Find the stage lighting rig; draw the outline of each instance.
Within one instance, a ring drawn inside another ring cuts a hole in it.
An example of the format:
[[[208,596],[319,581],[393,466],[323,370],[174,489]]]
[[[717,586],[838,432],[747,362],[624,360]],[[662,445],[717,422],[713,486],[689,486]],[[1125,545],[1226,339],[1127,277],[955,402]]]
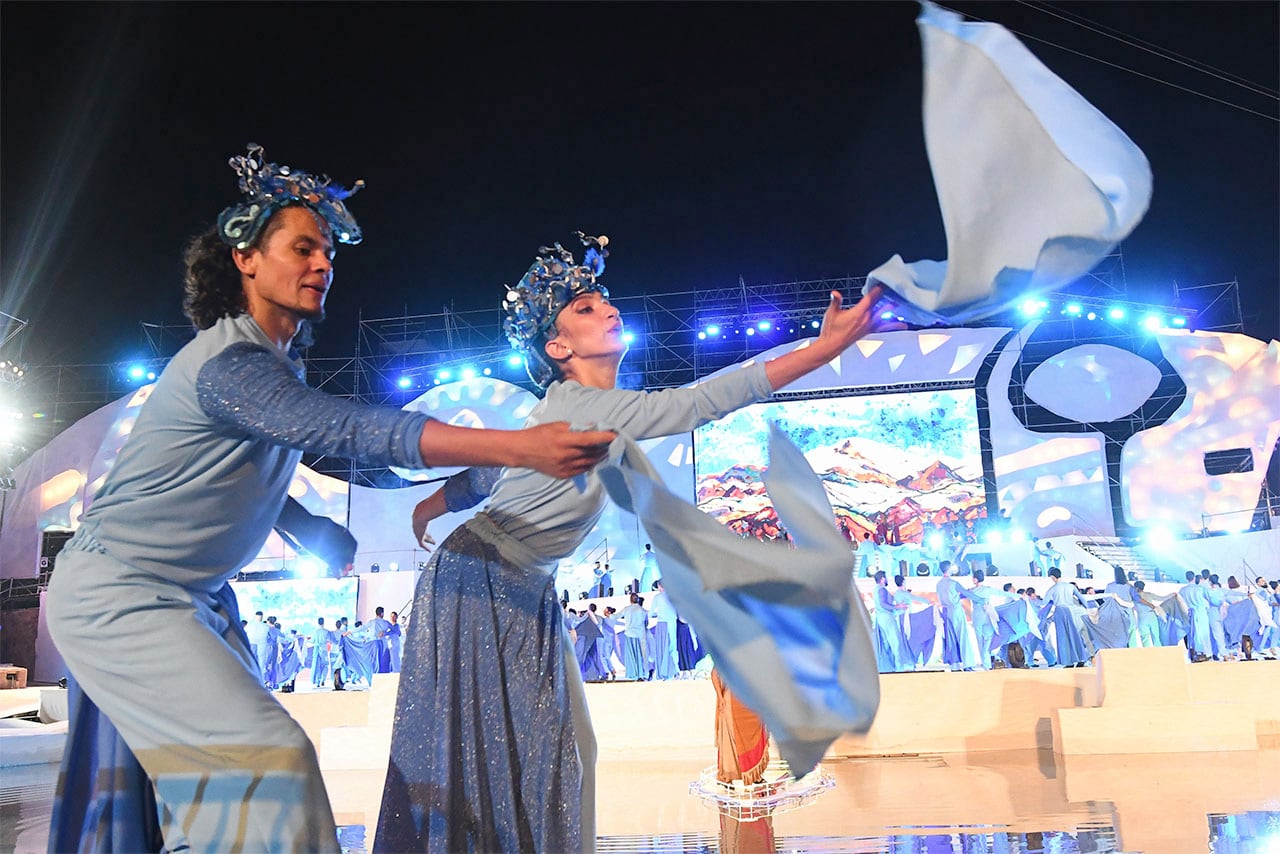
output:
[[[11,388],[17,388],[21,386],[25,380],[27,369],[25,365],[6,359],[0,361],[0,386]]]

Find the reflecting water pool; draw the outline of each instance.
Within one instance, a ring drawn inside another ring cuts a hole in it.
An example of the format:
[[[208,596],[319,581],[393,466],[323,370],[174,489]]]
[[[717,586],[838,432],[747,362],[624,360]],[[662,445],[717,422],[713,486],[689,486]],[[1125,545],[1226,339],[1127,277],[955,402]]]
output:
[[[1040,752],[844,760],[822,764],[837,783],[807,806],[754,822],[739,823],[710,809],[688,791],[703,766],[697,759],[605,760],[598,764],[598,851],[603,852],[937,852],[1009,854],[1095,852],[1229,852],[1243,854],[1280,854],[1280,749],[1228,753],[1085,757],[1058,757]],[[0,851],[44,852],[57,765],[0,769]],[[340,830],[344,851],[365,852],[368,838],[364,825],[351,823]]]

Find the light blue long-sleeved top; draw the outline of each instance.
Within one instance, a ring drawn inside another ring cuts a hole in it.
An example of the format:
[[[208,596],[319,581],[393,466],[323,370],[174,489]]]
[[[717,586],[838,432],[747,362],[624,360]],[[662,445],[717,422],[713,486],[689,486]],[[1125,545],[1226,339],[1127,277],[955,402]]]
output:
[[[1192,582],[1187,584],[1180,588],[1178,592],[1182,597],[1188,609],[1194,610],[1207,611],[1208,605],[1208,599],[1205,593],[1205,589],[1200,584]]]
[[[773,394],[762,362],[712,378],[692,387],[649,392],[585,387],[573,381],[553,383],[527,420],[526,425],[568,420],[574,427],[615,430],[635,440],[686,432],[746,405],[769,398]],[[579,546],[599,518],[605,506],[606,492],[595,470],[571,479],[557,479],[526,468],[505,468],[491,491],[489,505],[480,515],[521,545],[522,556],[547,572]],[[479,472],[457,482],[451,495],[446,484],[446,503],[451,511],[477,503],[485,496],[475,491],[485,487],[492,473]]]
[[[677,621],[677,613],[666,592],[659,591],[653,595],[650,607],[650,613],[657,621],[668,623],[673,629]]]
[[[1222,606],[1228,601],[1227,591],[1220,588],[1210,587],[1206,589],[1202,589],[1208,608],[1209,618],[1211,622],[1221,622],[1222,618]]]
[[[624,636],[631,638],[642,638],[646,630],[649,614],[642,606],[633,603],[622,609],[617,615],[617,619],[623,622]]]
[[[1049,586],[1044,595],[1045,602],[1051,602],[1055,605],[1084,610],[1088,607],[1082,595],[1075,585],[1065,581],[1060,580]]]
[[[297,353],[286,355],[276,348],[250,315],[220,319],[213,327],[201,331],[173,357],[154,387],[116,461],[82,520],[77,539],[83,546],[94,540],[117,560],[175,582],[213,592],[256,556],[282,510],[289,486],[303,451],[343,456],[371,464],[423,467],[418,441],[427,416],[394,409],[361,406],[306,387]]]
[[[965,592],[959,583],[949,576],[945,576],[938,581],[936,588],[936,593],[939,605],[948,610],[959,608],[961,600],[965,597]]]

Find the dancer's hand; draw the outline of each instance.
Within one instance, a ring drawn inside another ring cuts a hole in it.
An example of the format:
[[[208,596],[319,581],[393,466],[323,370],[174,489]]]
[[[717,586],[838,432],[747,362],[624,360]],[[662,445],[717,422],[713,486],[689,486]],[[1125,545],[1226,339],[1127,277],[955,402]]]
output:
[[[422,548],[429,553],[436,542],[427,530],[430,522],[447,512],[442,488],[417,504],[412,513],[412,527],[416,545]]]
[[[430,419],[423,427],[419,445],[425,466],[498,466],[531,468],[555,477],[569,477],[583,472],[602,460],[616,434],[602,431],[572,431],[567,423],[561,422],[540,425],[517,431],[478,429],[449,425]]]
[[[843,300],[838,291],[832,291],[830,301],[824,316],[818,340],[814,345],[833,358],[868,333],[903,329],[905,325],[892,318],[884,318],[880,316],[891,308],[883,285],[876,285],[849,309],[842,308]]]
[[[889,308],[883,287],[878,284],[851,308],[842,309],[842,296],[836,291],[831,291],[831,298],[823,320],[819,337],[806,347],[796,349],[766,363],[766,371],[772,389],[776,391],[834,359],[857,340],[870,333],[905,328],[901,322],[881,317]]]
[[[551,422],[511,433],[513,448],[513,460],[509,465],[531,468],[554,477],[565,478],[580,474],[603,460],[607,454],[609,445],[617,436],[613,431],[573,431],[567,422]]]

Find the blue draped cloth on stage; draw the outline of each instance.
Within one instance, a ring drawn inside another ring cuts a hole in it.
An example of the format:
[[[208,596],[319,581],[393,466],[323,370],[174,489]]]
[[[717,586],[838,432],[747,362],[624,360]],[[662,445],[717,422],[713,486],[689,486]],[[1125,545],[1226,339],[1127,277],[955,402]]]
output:
[[[1112,595],[1103,598],[1093,619],[1085,621],[1085,625],[1093,640],[1095,648],[1102,649],[1125,648],[1130,646],[1136,624],[1136,613],[1132,605],[1134,601],[1134,592],[1132,587],[1127,584],[1113,582],[1106,585],[1105,592]],[[1124,603],[1129,603],[1130,607],[1126,607]]]
[[[1002,659],[1006,658],[1005,647],[1011,642],[1021,642],[1023,638],[1032,633],[1033,621],[1037,632],[1039,631],[1038,616],[1030,602],[1018,596],[1018,599],[995,606],[997,617],[994,640],[995,651],[1000,654]]]
[[[914,663],[923,663],[928,661],[936,641],[936,609],[931,607],[919,611],[908,613],[907,620],[910,629],[906,639]]]
[[[363,639],[349,635],[344,635],[341,639],[342,658],[346,681],[363,680],[366,684],[371,685],[380,643],[377,639]]]
[[[680,671],[688,671],[693,670],[701,659],[705,657],[706,653],[695,633],[691,631],[686,621],[680,619],[677,623],[677,653],[678,667]]]
[[[301,670],[302,666],[297,653],[296,645],[291,640],[285,640],[281,645],[281,650],[279,658],[274,670],[275,684],[282,685],[291,682]]]
[[[1252,600],[1247,598],[1227,604],[1226,613],[1223,619],[1223,628],[1228,649],[1239,647],[1244,635],[1248,635],[1256,642],[1260,640],[1261,622],[1257,608]]]

